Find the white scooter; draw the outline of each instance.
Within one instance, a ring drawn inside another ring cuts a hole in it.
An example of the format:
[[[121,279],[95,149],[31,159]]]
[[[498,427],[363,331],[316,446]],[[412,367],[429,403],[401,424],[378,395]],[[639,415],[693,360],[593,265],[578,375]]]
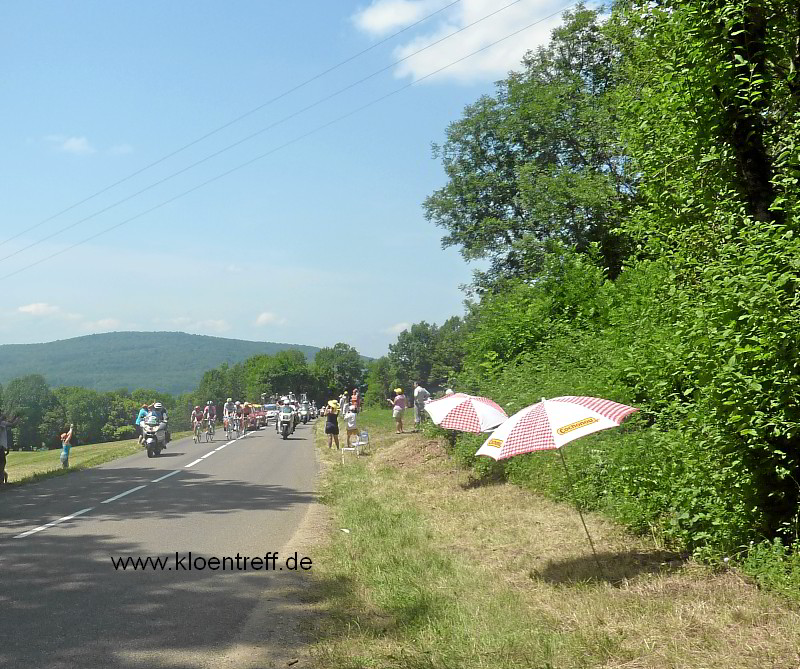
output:
[[[289,435],[294,433],[296,420],[294,412],[290,406],[284,406],[281,410],[278,416],[278,429],[284,440],[288,438]]]

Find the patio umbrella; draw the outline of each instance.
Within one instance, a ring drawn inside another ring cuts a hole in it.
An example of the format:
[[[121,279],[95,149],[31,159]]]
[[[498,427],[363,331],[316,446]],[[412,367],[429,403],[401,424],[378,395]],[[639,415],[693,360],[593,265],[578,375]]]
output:
[[[432,421],[441,428],[475,433],[488,432],[508,419],[506,412],[500,406],[490,399],[461,393],[457,393],[425,403],[425,409],[431,417]]]
[[[541,401],[519,411],[492,432],[475,455],[484,455],[499,460],[530,452],[544,450],[558,450],[571,488],[574,494],[572,478],[563,454],[562,446],[576,439],[598,431],[619,426],[626,417],[639,409],[600,398],[581,396],[564,396]],[[580,506],[576,505],[598,567],[602,570],[592,539],[585,522]]]

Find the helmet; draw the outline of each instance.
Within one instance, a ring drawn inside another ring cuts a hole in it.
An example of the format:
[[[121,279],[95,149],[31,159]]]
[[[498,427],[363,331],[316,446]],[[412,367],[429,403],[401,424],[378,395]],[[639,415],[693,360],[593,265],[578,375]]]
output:
[[[233,401],[231,397],[228,397],[226,400],[227,403],[229,403]]]
[[[163,409],[163,404],[159,402],[155,402],[153,406],[154,409]]]
[[[201,408],[198,404],[197,406],[193,407],[197,410],[201,409]]]
[[[236,401],[235,403],[237,406],[241,405],[241,402],[240,401]]]
[[[213,403],[214,402],[210,400],[205,403],[209,406],[211,406]]]

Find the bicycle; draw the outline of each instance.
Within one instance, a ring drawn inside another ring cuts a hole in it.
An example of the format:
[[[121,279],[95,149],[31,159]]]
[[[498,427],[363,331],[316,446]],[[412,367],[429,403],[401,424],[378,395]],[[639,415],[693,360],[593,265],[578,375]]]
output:
[[[232,422],[233,422],[231,417],[224,417],[224,427],[227,439],[229,442],[232,438],[232,434],[233,430],[232,427]]]
[[[202,422],[198,420],[195,420],[194,425],[194,432],[193,439],[194,443],[199,443],[201,439]]]
[[[215,422],[213,418],[209,417],[207,420],[207,426],[205,434],[205,438],[206,442],[213,442],[213,439],[215,431],[214,426],[214,422]]]

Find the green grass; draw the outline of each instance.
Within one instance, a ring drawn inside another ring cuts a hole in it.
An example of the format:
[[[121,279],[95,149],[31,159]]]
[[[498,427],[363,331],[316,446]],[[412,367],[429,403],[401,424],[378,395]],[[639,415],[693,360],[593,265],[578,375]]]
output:
[[[574,509],[508,484],[470,485],[467,473],[458,469],[436,441],[422,435],[395,435],[390,411],[368,410],[359,415],[359,427],[370,431],[372,454],[363,458],[348,456],[343,466],[338,453],[319,448],[324,471],[321,497],[333,513],[333,535],[313,563],[324,614],[313,651],[318,666],[327,669],[433,669],[643,667],[658,669],[701,666],[711,668],[793,666],[800,654],[800,615],[779,599],[748,584],[732,571],[717,573],[656,549],[595,514],[586,515],[611,583],[599,577]],[[321,421],[317,425],[317,445],[326,445]]]
[[[71,448],[69,460],[70,465],[68,469],[63,469],[60,462],[60,449],[44,451],[12,451],[7,457],[6,471],[9,477],[8,482],[12,484],[22,484],[67,474],[71,472],[89,468],[120,458],[141,452],[142,448],[135,439],[121,441],[75,446]],[[173,441],[188,436],[192,432],[177,432],[172,435]]]

